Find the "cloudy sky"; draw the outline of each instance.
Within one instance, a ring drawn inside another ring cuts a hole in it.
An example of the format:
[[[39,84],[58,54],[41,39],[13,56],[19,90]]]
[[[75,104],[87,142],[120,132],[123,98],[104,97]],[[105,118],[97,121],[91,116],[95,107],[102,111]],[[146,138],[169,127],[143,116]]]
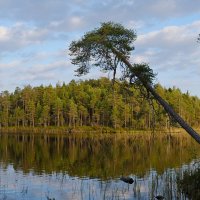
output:
[[[75,66],[70,63],[70,58],[68,54],[68,48],[71,41],[78,39],[86,32],[94,28],[99,26],[101,22],[111,21],[120,23],[129,28],[136,30],[138,37],[135,43],[135,49],[132,60],[134,62],[147,62],[158,75],[156,81],[167,87],[171,87],[175,86],[179,88],[184,92],[189,91],[191,95],[198,95],[200,98],[200,43],[197,43],[197,38],[200,31],[200,0],[97,0],[0,0],[0,91],[8,90],[12,92],[17,86],[22,88],[29,84],[33,86],[46,85],[50,84],[54,85],[59,82],[68,82],[73,79],[79,80],[74,75]],[[95,71],[85,78],[96,78],[100,76],[108,76],[110,75]]]

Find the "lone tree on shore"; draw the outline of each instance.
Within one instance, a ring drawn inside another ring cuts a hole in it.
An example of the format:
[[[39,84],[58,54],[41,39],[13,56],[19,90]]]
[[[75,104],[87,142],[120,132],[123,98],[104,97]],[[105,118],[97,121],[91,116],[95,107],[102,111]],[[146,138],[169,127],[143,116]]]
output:
[[[200,143],[200,138],[199,134],[194,131],[172,108],[154,89],[153,80],[156,77],[152,70],[148,65],[144,63],[140,64],[131,64],[130,59],[131,52],[134,50],[133,44],[136,39],[136,34],[134,30],[124,28],[121,24],[120,24],[110,22],[106,23],[102,23],[100,27],[89,32],[84,35],[80,40],[72,42],[69,48],[71,57],[73,56],[72,60],[72,64],[79,66],[76,71],[78,76],[80,76],[88,73],[92,67],[98,67],[104,71],[113,71],[113,79],[114,81],[118,67],[121,72],[121,77],[125,78],[129,77],[131,83],[135,82],[138,84],[143,86],[163,107],[167,113],[199,143]]]

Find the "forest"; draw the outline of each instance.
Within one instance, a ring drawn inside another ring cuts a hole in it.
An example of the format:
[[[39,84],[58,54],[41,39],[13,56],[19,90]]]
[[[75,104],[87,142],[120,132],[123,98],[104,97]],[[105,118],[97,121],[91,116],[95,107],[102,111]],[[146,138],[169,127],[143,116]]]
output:
[[[47,127],[51,126],[56,127],[70,127],[74,129],[87,126],[92,127],[110,127],[116,129],[121,128],[135,130],[146,130],[154,128],[161,129],[169,128],[169,126],[178,127],[178,125],[170,118],[159,104],[155,101],[150,101],[145,98],[144,97],[139,89],[135,87],[127,88],[125,83],[119,80],[114,84],[107,78],[99,78],[101,79],[82,80],[76,81],[72,80],[69,84],[58,84],[54,87],[52,85],[46,86],[31,87],[30,85],[26,86],[22,89],[17,87],[14,92],[3,91],[0,95],[0,127]],[[200,100],[197,96],[192,96],[188,93],[182,93],[181,90],[175,87],[171,88],[163,88],[160,84],[156,84],[155,89],[173,108],[184,119],[193,127],[198,128],[200,127]]]

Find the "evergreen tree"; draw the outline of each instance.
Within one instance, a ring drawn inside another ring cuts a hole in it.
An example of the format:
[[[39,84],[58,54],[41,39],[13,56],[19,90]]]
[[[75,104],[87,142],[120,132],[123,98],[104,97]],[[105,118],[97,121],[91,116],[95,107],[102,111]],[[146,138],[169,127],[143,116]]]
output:
[[[176,113],[170,105],[156,92],[153,82],[155,75],[152,70],[148,65],[144,63],[138,64],[131,64],[129,60],[132,50],[134,50],[133,43],[136,39],[136,35],[134,31],[124,28],[122,25],[110,22],[106,23],[102,23],[100,27],[93,30],[85,34],[80,40],[72,42],[69,49],[70,51],[70,55],[73,56],[72,60],[72,64],[78,65],[76,71],[79,76],[83,75],[88,73],[91,67],[98,67],[105,71],[113,71],[113,83],[115,82],[115,78],[117,67],[120,67],[122,76],[123,79],[127,78],[130,80],[130,84],[135,84],[141,89],[145,89],[147,92],[147,96],[149,99],[150,95],[158,101],[160,105],[162,105],[166,112],[200,144],[200,135],[186,123],[180,115]]]

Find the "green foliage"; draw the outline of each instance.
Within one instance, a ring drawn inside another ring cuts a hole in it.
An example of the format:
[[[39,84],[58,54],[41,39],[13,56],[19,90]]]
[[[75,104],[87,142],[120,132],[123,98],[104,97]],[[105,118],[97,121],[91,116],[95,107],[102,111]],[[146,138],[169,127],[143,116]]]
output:
[[[128,76],[126,77],[130,78],[130,82],[133,83],[134,83],[139,86],[143,86],[143,84],[148,84],[152,85],[154,80],[156,76],[156,74],[154,74],[152,69],[150,68],[148,64],[144,63],[140,64],[134,64],[132,68],[130,70],[129,68]]]
[[[120,58],[114,53],[112,49],[113,47],[118,51],[122,53],[124,57],[129,58],[132,50],[134,49],[133,44],[136,38],[136,34],[133,30],[125,29],[122,25],[111,22],[107,23],[102,23],[100,28],[98,28],[92,31],[87,33],[83,36],[81,40],[72,42],[69,49],[70,51],[70,55],[73,56],[72,63],[73,64],[78,66],[78,69],[76,71],[78,76],[88,73],[91,67],[94,66],[100,67],[104,71],[114,71],[114,77],[115,75],[117,66],[121,66],[125,70],[125,66],[123,62],[121,62]]]
[[[77,111],[78,113],[77,108],[77,106],[73,99],[72,98],[69,102],[69,113],[68,111],[69,119],[69,126],[73,125],[75,127],[77,116]]]
[[[133,43],[136,39],[136,34],[133,30],[124,28],[121,24],[117,24],[112,22],[102,23],[101,27],[87,33],[83,36],[81,40],[75,41],[72,42],[69,49],[70,51],[70,55],[73,56],[72,60],[72,64],[79,66],[76,71],[78,76],[82,75],[87,74],[92,66],[96,66],[105,71],[113,71],[113,79],[115,79],[117,67],[121,67],[121,79],[129,78],[131,82],[134,80],[134,83],[142,87],[144,84],[148,84],[152,85],[156,75],[154,74],[152,69],[146,63],[136,64],[133,65],[132,68],[122,61],[122,57],[128,61],[130,57],[131,53],[134,49]]]
[[[50,116],[50,109],[49,105],[44,105],[41,113],[41,119],[40,117],[41,125],[42,123],[45,127],[49,124]]]
[[[115,91],[113,94],[113,89],[112,82],[106,78],[100,78],[102,79],[95,80],[77,81],[79,82],[72,81],[68,84],[56,85],[56,87],[48,86],[33,87],[27,86],[22,89],[18,88],[14,93],[2,92],[0,95],[0,126],[4,127],[11,126],[23,127],[58,126],[70,126],[76,128],[80,126],[103,127],[138,129],[148,129],[152,127],[152,121],[155,120],[156,128],[167,128],[169,125],[169,118],[160,106],[154,101],[155,117],[147,100],[141,98],[141,91],[134,87],[129,88],[127,92],[126,88],[128,84],[119,81],[114,85]],[[166,99],[176,112],[189,122],[189,124],[195,127],[200,127],[200,102],[199,98],[190,96],[189,94],[183,94],[179,89],[175,88],[165,89],[160,84],[155,85],[155,89],[162,97]],[[177,126],[174,122],[170,125]]]

